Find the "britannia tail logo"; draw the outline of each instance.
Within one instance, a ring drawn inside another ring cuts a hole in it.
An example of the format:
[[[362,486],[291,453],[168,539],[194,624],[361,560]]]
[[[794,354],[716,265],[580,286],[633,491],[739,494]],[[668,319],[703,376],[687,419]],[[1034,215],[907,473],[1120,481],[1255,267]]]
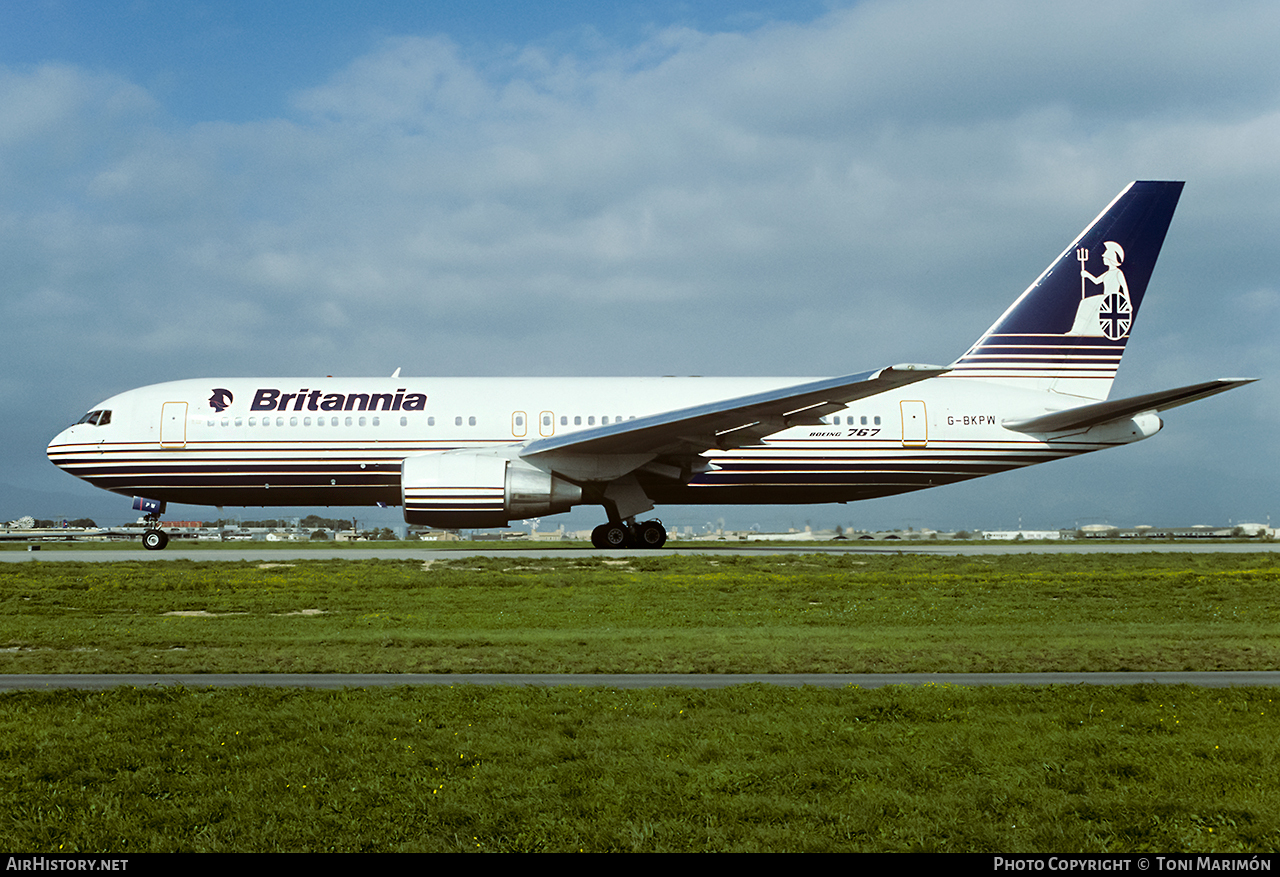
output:
[[[1115,341],[1127,337],[1132,324],[1133,310],[1126,278],[1120,267],[1125,257],[1123,248],[1115,241],[1105,241],[1102,260],[1106,270],[1097,276],[1090,273],[1087,266],[1090,256],[1088,249],[1078,249],[1076,255],[1081,267],[1081,298],[1072,327],[1066,334],[1070,336],[1103,337]],[[1101,291],[1089,294],[1089,284],[1101,287]]]

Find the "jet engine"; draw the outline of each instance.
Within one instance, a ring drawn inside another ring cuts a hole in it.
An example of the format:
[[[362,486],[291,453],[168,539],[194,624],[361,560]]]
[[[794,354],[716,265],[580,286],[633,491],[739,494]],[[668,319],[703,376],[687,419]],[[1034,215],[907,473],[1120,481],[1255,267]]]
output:
[[[402,462],[401,486],[404,517],[407,523],[444,528],[486,527],[505,526],[510,520],[561,513],[582,502],[581,487],[522,462],[470,451],[448,451],[409,457]]]
[[[1154,435],[1162,429],[1163,421],[1155,411],[1146,411],[1124,419],[1099,424],[1082,433],[1083,439],[1108,444],[1125,444],[1139,441]]]

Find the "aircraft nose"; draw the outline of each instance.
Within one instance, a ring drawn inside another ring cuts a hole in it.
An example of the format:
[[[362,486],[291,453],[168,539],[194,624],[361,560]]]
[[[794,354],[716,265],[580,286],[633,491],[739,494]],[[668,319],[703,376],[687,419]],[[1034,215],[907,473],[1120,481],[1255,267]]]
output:
[[[75,427],[67,427],[54,436],[48,444],[46,450],[47,457],[54,465],[65,469],[65,456],[66,448],[71,442],[71,436]]]

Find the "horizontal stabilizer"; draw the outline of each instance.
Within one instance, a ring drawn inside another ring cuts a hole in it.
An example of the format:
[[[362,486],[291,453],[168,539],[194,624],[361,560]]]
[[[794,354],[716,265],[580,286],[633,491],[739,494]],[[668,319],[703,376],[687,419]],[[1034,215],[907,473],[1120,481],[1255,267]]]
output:
[[[1004,428],[1026,433],[1045,433],[1087,428],[1149,411],[1161,411],[1176,407],[1253,382],[1252,378],[1231,378],[1212,381],[1133,397],[1090,404],[1029,419],[1003,421]]]

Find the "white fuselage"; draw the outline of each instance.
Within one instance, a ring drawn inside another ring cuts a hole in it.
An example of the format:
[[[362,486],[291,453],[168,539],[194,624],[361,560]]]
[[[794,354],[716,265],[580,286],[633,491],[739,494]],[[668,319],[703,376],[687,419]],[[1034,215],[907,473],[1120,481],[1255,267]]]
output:
[[[802,383],[805,378],[232,378],[177,381],[149,386],[111,397],[94,410],[111,413],[67,428],[51,441],[47,454],[56,465],[92,484],[120,494],[184,503],[240,506],[399,505],[401,462],[409,457],[443,451],[508,446]],[[1136,437],[1095,432],[1037,437],[1003,428],[1001,422],[1045,414],[1047,395],[975,379],[941,376],[855,402],[816,425],[787,428],[745,448],[705,451],[706,469],[687,480],[643,472],[636,473],[653,502],[671,504],[845,502],[950,483],[1131,441]]]

